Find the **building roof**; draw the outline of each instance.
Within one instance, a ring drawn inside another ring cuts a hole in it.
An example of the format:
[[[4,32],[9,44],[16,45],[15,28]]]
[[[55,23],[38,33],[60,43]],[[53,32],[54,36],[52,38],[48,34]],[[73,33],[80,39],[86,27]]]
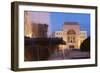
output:
[[[67,24],[75,25],[79,25],[79,23],[77,22],[64,22],[65,26]]]

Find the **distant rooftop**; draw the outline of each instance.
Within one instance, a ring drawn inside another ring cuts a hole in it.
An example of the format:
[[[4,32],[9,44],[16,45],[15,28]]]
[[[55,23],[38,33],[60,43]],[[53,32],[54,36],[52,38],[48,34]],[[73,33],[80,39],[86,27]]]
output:
[[[32,21],[32,25],[37,25],[42,26],[40,25],[44,26],[47,26],[48,28],[48,24],[42,23],[33,23]]]
[[[75,24],[79,25],[79,23],[77,22],[64,22],[64,24],[66,24],[77,25]]]

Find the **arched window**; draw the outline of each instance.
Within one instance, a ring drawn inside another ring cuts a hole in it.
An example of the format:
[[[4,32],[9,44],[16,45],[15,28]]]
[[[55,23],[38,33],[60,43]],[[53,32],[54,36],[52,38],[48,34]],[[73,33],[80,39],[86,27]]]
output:
[[[75,43],[75,38],[76,32],[75,31],[71,29],[71,31],[70,29],[67,33],[67,39],[68,43]]]
[[[71,29],[72,30],[70,30],[66,33],[69,35],[75,35],[77,33],[75,31]]]

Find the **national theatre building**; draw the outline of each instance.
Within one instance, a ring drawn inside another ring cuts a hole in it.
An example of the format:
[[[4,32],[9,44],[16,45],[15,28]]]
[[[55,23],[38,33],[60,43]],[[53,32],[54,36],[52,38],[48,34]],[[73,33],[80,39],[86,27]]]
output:
[[[80,24],[76,22],[66,22],[63,24],[62,31],[56,31],[53,33],[53,37],[56,37],[63,38],[63,39],[66,43],[66,45],[60,45],[59,47],[62,49],[74,49],[72,48],[79,49],[80,47],[80,45],[83,41],[84,40],[87,38],[87,32],[85,31],[80,31]]]

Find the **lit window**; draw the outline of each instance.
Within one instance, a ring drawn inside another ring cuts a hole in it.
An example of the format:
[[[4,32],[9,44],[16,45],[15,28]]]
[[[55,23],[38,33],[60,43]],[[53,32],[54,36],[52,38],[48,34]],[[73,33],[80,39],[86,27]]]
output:
[[[75,38],[76,32],[73,30],[69,30],[67,33],[68,36],[67,39],[69,43],[75,43]]]

